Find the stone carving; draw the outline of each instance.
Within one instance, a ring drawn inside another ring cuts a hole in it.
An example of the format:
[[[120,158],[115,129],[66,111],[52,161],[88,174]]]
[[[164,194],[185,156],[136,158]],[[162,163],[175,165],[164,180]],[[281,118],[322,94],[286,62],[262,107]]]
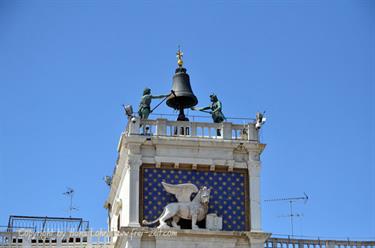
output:
[[[196,223],[202,220],[206,217],[208,210],[208,206],[210,195],[211,188],[203,187],[198,190],[196,185],[189,183],[173,185],[168,183],[162,182],[162,184],[166,191],[175,195],[178,201],[166,205],[160,217],[153,221],[149,222],[144,219],[142,223],[145,225],[152,225],[159,222],[159,226],[156,228],[171,228],[166,222],[168,219],[173,218],[171,223],[174,228],[181,229],[177,224],[180,218],[190,220],[192,220],[192,230],[200,229],[199,228]],[[195,197],[191,201],[190,198],[192,193],[197,193]]]
[[[206,221],[206,229],[215,231],[219,230],[223,230],[222,229],[223,220],[222,217],[217,216],[217,214],[215,213],[210,213],[212,214],[207,214]]]

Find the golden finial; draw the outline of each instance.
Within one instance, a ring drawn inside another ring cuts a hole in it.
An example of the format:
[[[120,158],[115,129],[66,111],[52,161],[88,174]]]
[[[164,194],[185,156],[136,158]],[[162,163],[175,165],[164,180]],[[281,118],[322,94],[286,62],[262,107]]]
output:
[[[183,58],[183,53],[180,49],[180,47],[179,45],[178,52],[175,54],[178,56],[175,56],[179,59],[178,60],[177,62],[179,67],[182,67],[183,63],[182,56]]]

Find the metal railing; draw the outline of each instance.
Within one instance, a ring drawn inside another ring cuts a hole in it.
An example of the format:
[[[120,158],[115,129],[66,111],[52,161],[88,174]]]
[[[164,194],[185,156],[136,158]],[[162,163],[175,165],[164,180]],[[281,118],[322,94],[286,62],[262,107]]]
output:
[[[49,232],[66,231],[64,232],[73,231],[85,231],[89,229],[89,222],[84,220],[81,218],[72,218],[50,217],[26,216],[10,216],[9,218],[8,225],[6,231],[9,232],[14,232],[20,229],[29,229],[35,232],[43,232],[47,231]]]
[[[354,248],[375,248],[375,241],[363,241],[341,240],[319,239],[306,239],[288,238],[270,237],[265,243],[264,247],[267,248],[349,248],[347,247]]]

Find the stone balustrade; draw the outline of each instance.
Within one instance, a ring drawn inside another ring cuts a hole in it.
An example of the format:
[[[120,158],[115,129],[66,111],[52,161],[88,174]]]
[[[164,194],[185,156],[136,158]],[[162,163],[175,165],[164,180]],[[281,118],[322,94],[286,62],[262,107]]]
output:
[[[22,248],[45,247],[68,248],[82,247],[93,248],[113,248],[113,242],[110,241],[110,237],[105,231],[104,233],[98,232],[98,234],[93,233],[89,232],[71,232],[73,233],[65,232],[30,232],[21,230],[16,232],[0,232],[0,248]]]
[[[113,248],[115,243],[111,241],[113,236],[106,232],[78,232],[70,233],[48,232],[43,233],[33,232],[26,235],[22,232],[0,232],[0,248],[6,247],[15,248],[51,247],[62,248],[66,247],[73,248],[77,247],[100,248]],[[264,244],[264,248],[375,248],[375,241],[364,241],[342,240],[307,239],[269,237]],[[242,232],[228,232],[234,235],[241,235]],[[222,232],[213,232],[216,234]]]
[[[187,137],[207,139],[237,140],[238,140],[259,142],[259,132],[255,127],[254,123],[240,124],[234,124],[230,122],[217,123],[201,122],[175,121],[171,121],[166,119],[146,120],[142,120],[134,117],[133,119],[129,120],[126,133],[128,136],[135,135],[165,136],[180,137]]]

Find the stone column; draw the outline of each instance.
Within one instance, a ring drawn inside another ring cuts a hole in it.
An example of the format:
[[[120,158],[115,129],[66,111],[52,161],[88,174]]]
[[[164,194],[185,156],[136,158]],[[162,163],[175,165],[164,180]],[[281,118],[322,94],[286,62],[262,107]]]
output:
[[[261,215],[260,184],[260,180],[261,164],[259,160],[259,151],[250,151],[249,154],[248,166],[249,178],[249,184],[250,206],[250,223],[251,221],[250,230],[253,231],[262,231],[261,224]]]
[[[126,167],[126,172],[122,186],[122,190],[124,191],[123,198],[122,217],[123,215],[121,226],[132,227],[140,227],[139,218],[139,170],[142,163],[141,159],[141,155],[132,155],[128,155]]]

